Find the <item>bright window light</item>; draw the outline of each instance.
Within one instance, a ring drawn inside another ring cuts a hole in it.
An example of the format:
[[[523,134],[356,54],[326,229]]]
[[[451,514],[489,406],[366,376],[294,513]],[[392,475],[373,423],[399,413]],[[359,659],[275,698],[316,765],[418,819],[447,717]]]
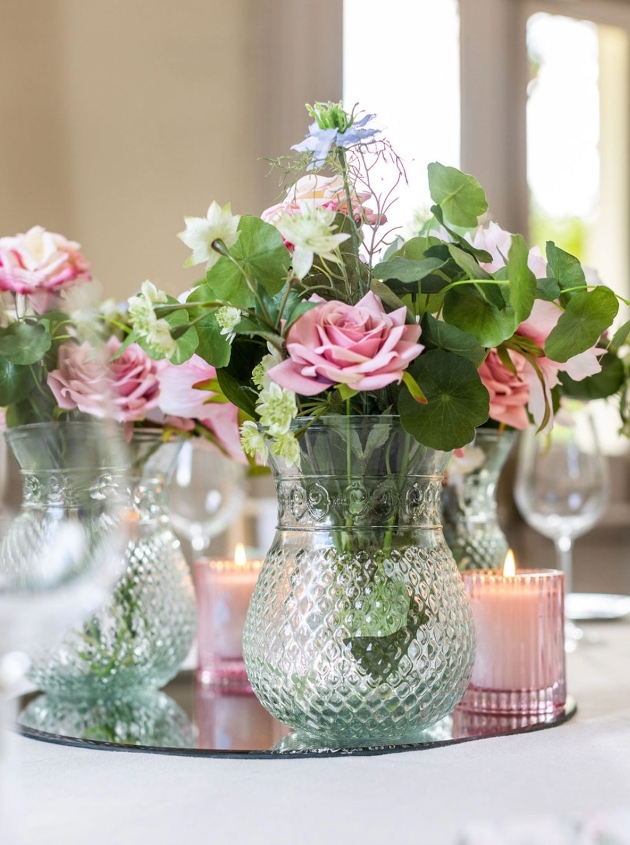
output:
[[[413,216],[426,215],[431,204],[428,191],[426,170],[428,163],[436,160],[446,165],[459,166],[460,155],[459,17],[457,0],[389,0],[385,15],[382,0],[344,0],[344,104],[349,111],[356,102],[366,112],[376,114],[392,145],[405,164],[409,185],[398,190],[399,200],[388,213],[389,223],[395,226],[412,225]]]

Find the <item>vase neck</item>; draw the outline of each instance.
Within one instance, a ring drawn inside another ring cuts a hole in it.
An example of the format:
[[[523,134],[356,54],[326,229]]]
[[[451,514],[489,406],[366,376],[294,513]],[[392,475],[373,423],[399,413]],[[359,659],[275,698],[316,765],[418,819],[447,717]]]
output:
[[[357,530],[400,527],[440,528],[440,508],[441,476],[428,476],[395,474],[387,476],[357,475],[320,475],[312,474],[290,479],[280,477],[276,480],[279,508],[279,529],[284,530],[324,529]]]

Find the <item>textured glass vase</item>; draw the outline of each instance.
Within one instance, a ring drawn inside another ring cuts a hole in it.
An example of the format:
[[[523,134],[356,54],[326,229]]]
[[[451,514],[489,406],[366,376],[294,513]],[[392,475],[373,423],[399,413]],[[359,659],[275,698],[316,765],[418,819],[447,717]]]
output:
[[[188,652],[196,629],[196,610],[192,580],[178,540],[171,529],[167,506],[167,486],[182,441],[162,442],[161,430],[139,430],[134,433],[130,446],[132,469],[128,475],[134,530],[125,552],[125,566],[110,600],[80,628],[70,631],[59,645],[34,655],[29,677],[40,689],[66,698],[134,695],[137,690],[161,687],[176,674]],[[24,489],[21,531],[33,530],[51,508],[64,507],[70,492],[62,476],[56,479],[40,478],[37,467],[30,466],[26,452],[20,459]]]
[[[517,435],[513,430],[477,429],[474,443],[466,447],[463,458],[454,458],[448,468],[442,494],[442,516],[445,537],[460,570],[491,569],[502,569],[509,544],[498,522],[496,491],[500,475]]]
[[[279,504],[279,525],[256,586],[246,619],[243,648],[248,677],[259,700],[277,719],[305,735],[354,744],[405,741],[452,711],[466,689],[474,661],[474,626],[462,582],[439,525],[442,472],[449,455],[425,448],[401,428],[398,417],[353,417],[329,416],[312,423],[300,439],[299,466],[287,467],[283,459],[272,458]],[[297,420],[297,429],[308,421]]]

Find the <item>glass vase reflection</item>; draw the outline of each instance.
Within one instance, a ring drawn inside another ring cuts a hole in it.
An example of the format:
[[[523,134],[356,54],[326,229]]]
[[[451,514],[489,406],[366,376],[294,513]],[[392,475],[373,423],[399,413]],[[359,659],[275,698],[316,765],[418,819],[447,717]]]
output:
[[[38,688],[54,695],[75,698],[124,695],[128,697],[131,690],[161,687],[176,674],[189,651],[196,628],[196,611],[193,585],[187,564],[170,524],[166,496],[167,486],[181,443],[178,439],[163,443],[161,430],[139,430],[134,433],[130,446],[132,465],[129,475],[134,530],[134,534],[126,549],[123,571],[107,603],[80,628],[76,628],[65,636],[61,645],[37,652],[28,676]],[[68,492],[65,487],[42,482],[36,469],[25,469],[27,483],[37,482],[37,495],[26,488],[25,502],[32,519],[65,501]]]
[[[440,495],[443,469],[449,456],[424,447],[402,429],[398,417],[329,417],[317,421],[297,420],[296,427],[309,426],[301,439],[300,465],[289,467],[280,459],[271,458],[279,502],[278,528],[252,597],[244,631],[244,657],[251,686],[265,707],[280,721],[305,735],[343,741],[402,741],[440,720],[454,708],[467,686],[474,660],[474,626],[462,582],[443,535],[440,522]]]
[[[515,441],[516,431],[479,428],[476,433],[474,442],[463,449],[461,456],[454,456],[448,465],[442,495],[442,514],[445,537],[460,570],[502,568],[508,548],[508,542],[499,524],[496,494],[499,477]]]
[[[178,704],[161,691],[140,691],[131,697],[107,700],[72,700],[48,694],[39,695],[30,702],[20,714],[18,720],[20,726],[49,734],[71,738],[118,744],[176,748],[191,748],[195,746],[195,731],[189,718]]]

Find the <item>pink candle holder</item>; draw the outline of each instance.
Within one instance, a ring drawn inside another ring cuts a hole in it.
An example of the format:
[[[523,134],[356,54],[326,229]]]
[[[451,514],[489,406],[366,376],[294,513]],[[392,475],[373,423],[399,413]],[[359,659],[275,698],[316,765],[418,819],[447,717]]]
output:
[[[468,595],[475,624],[477,643],[476,659],[470,684],[459,706],[462,710],[501,714],[535,714],[556,713],[564,707],[566,700],[566,681],[564,639],[564,602],[565,582],[564,573],[554,570],[519,570],[513,575],[505,575],[500,571],[466,571],[462,575]]]
[[[263,563],[259,560],[238,560],[238,550],[234,560],[201,558],[194,563],[194,574],[198,608],[198,664],[197,677],[201,684],[225,687],[232,691],[251,692],[243,660],[242,645],[243,629],[248,606]]]

